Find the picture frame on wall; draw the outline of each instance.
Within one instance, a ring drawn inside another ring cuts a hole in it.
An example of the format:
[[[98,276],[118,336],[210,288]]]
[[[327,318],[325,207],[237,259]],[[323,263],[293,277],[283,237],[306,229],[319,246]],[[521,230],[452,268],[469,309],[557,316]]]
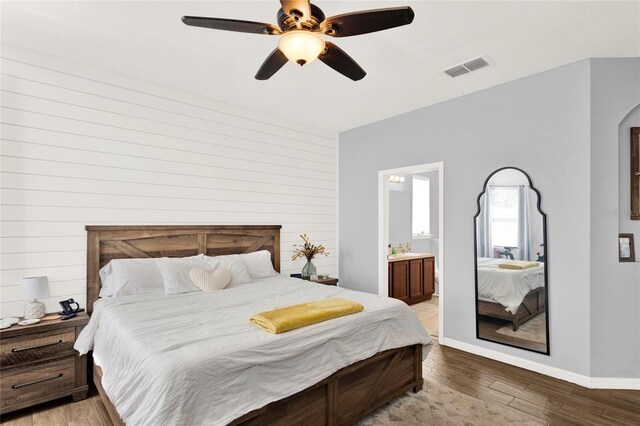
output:
[[[630,188],[631,192],[630,197],[631,202],[630,209],[630,220],[640,220],[640,127],[631,127],[631,134],[630,157]]]
[[[620,233],[618,241],[619,255],[619,262],[635,262],[635,256],[634,233]]]

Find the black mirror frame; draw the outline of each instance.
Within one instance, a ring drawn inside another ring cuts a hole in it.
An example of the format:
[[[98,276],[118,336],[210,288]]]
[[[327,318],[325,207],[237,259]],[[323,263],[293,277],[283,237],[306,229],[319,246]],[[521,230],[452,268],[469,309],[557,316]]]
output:
[[[548,299],[549,289],[548,280],[549,276],[548,265],[549,249],[547,235],[547,215],[541,210],[541,193],[534,187],[530,176],[523,170],[519,168],[511,166],[506,166],[493,171],[485,180],[482,191],[478,196],[476,201],[477,211],[473,218],[474,238],[474,265],[475,287],[475,304],[476,336],[477,339],[499,344],[546,355],[550,355],[549,312],[549,304]],[[537,194],[537,201],[536,205],[538,212],[542,215],[543,225],[544,261],[545,310],[546,320],[546,351],[540,351],[510,344],[486,338],[480,337],[478,317],[479,317],[478,292],[478,269],[477,256],[478,252],[477,233],[477,219],[481,211],[481,198],[486,192],[489,181],[497,173],[505,170],[515,170],[521,172],[527,178],[530,188]]]

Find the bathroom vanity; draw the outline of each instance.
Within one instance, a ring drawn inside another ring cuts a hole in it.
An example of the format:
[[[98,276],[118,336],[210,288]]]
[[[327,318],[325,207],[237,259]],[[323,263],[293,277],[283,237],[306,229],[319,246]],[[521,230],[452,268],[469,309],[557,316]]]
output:
[[[410,305],[431,299],[435,290],[434,286],[435,280],[435,255],[428,253],[405,253],[405,254],[388,255],[388,266],[389,296],[401,300]]]

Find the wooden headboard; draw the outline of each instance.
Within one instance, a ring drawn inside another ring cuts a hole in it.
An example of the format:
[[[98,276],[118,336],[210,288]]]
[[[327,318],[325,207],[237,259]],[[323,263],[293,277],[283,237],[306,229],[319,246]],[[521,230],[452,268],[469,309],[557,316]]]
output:
[[[98,299],[101,284],[98,271],[112,259],[133,258],[182,257],[202,254],[213,256],[220,255],[246,253],[261,250],[271,251],[273,265],[276,271],[280,271],[280,225],[184,225],[176,226],[168,225],[136,226],[86,226],[87,234],[87,312],[92,313],[94,302]]]

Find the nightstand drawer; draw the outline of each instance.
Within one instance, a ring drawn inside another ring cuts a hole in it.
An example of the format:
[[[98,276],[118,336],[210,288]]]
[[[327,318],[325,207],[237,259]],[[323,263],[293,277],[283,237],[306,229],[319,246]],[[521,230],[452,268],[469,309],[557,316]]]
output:
[[[28,368],[12,369],[2,372],[0,409],[10,406],[37,399],[70,391],[76,387],[75,366],[75,357],[72,356],[50,362],[35,364]]]
[[[4,339],[0,343],[0,366],[3,370],[6,368],[31,362],[39,361],[54,357],[57,357],[73,353],[73,345],[75,341],[75,328],[64,328],[51,333],[36,333]]]
[[[11,338],[3,339],[0,343],[0,354],[4,355],[5,353],[42,348],[52,345],[64,343],[75,343],[75,328],[66,328],[58,330],[54,332],[46,332],[27,334]]]

